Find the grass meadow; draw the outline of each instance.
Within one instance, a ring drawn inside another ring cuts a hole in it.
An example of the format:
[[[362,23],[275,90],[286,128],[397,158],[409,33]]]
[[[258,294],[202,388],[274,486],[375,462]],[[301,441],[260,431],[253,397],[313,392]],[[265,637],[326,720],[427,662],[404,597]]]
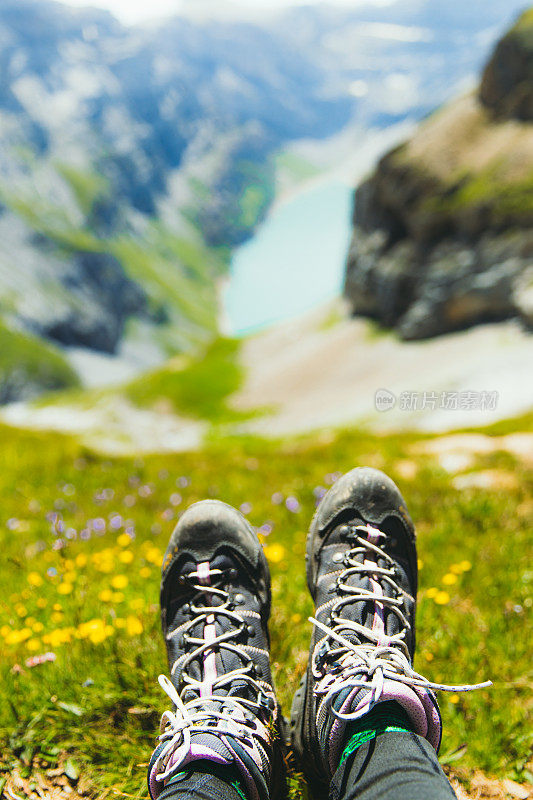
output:
[[[466,683],[492,679],[493,688],[464,695],[440,694],[444,731],[441,757],[468,790],[473,773],[520,781],[530,780],[527,717],[530,710],[531,664],[527,633],[532,601],[531,536],[533,476],[517,458],[498,448],[477,457],[468,469],[504,476],[499,487],[456,489],[453,476],[419,446],[433,437],[410,433],[381,436],[354,430],[278,442],[244,438],[214,440],[197,452],[136,458],[109,458],[91,452],[69,437],[0,428],[0,525],[2,590],[0,597],[0,786],[14,769],[27,780],[62,763],[74,782],[82,774],[92,796],[146,798],[146,768],[166,699],[157,685],[157,675],[167,667],[159,627],[158,593],[161,558],[176,520],[189,503],[212,496],[240,507],[257,529],[271,565],[273,586],[272,659],[279,696],[286,715],[307,661],[311,606],[304,577],[305,535],[317,501],[341,472],[362,464],[383,468],[400,485],[418,529],[420,567],[416,668],[434,681]],[[533,430],[533,414],[486,430],[487,435]],[[294,798],[306,791],[296,775],[291,782]]]

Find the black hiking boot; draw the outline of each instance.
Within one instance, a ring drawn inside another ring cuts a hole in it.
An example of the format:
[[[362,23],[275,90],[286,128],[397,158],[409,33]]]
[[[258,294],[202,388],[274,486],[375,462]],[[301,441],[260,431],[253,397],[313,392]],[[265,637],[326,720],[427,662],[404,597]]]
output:
[[[167,647],[170,677],[160,676],[159,682],[173,703],[173,709],[164,713],[161,722],[160,742],[151,758],[148,777],[150,796],[155,800],[168,782],[180,772],[211,764],[215,770],[219,764],[239,776],[248,800],[263,800],[280,797],[285,792],[285,769],[279,732],[282,722],[272,683],[269,659],[269,637],[267,627],[271,600],[269,568],[261,546],[251,526],[238,511],[220,501],[206,500],[191,506],[182,516],[171,537],[163,562],[160,600],[162,625]]]
[[[417,559],[414,527],[401,494],[392,480],[379,470],[358,467],[340,478],[322,500],[313,519],[307,541],[307,583],[316,606],[308,669],[294,698],[291,717],[291,744],[313,797],[327,795],[327,788],[347,743],[348,725],[364,716],[378,703],[393,701],[402,707],[414,732],[424,737],[438,750],[441,736],[441,718],[432,688],[466,689],[433,685],[412,670],[415,641],[415,610],[417,586]]]

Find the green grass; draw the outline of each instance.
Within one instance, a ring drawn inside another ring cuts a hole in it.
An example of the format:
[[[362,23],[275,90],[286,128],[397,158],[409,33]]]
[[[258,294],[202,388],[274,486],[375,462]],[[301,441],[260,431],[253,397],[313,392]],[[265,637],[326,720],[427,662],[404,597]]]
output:
[[[53,764],[58,751],[66,750],[101,791],[115,789],[138,798],[146,796],[145,772],[165,698],[157,687],[157,675],[165,669],[164,647],[159,632],[158,599],[159,563],[179,511],[203,497],[218,497],[234,505],[250,503],[249,518],[256,527],[269,521],[273,531],[264,539],[273,579],[272,660],[279,696],[286,713],[306,663],[310,629],[306,619],[312,608],[305,586],[304,567],[305,534],[315,506],[314,488],[328,486],[336,473],[361,463],[384,468],[401,486],[418,529],[421,562],[416,667],[431,679],[454,682],[495,681],[492,689],[455,697],[440,695],[444,726],[442,753],[445,759],[466,742],[466,752],[456,764],[466,783],[473,769],[521,780],[527,777],[528,739],[527,706],[532,675],[525,621],[531,606],[532,573],[528,554],[531,526],[533,478],[509,453],[497,452],[479,457],[475,468],[505,470],[516,477],[516,489],[455,491],[450,477],[428,456],[413,456],[412,446],[426,438],[420,434],[374,435],[355,430],[281,442],[241,439],[214,441],[199,452],[131,459],[101,458],[65,436],[21,432],[4,426],[0,431],[0,527],[2,547],[2,598],[0,604],[1,672],[0,739],[5,770],[16,764],[27,770],[33,754],[42,753]],[[56,653],[57,661],[30,668],[24,665],[29,656],[50,650]],[[272,499],[275,492],[298,498],[300,510],[294,513]],[[533,429],[531,414],[494,433]],[[453,565],[469,562],[451,586],[442,581]],[[402,479],[406,461],[416,463],[416,479]],[[448,591],[437,605],[431,590]]]
[[[205,348],[204,353],[192,359],[176,359],[163,367],[143,375],[126,386],[125,393],[129,400],[138,406],[154,408],[162,403],[170,405],[171,409],[184,415],[205,420],[215,424],[219,423],[234,422],[247,417],[243,413],[234,411],[227,404],[227,399],[241,387],[243,372],[238,359],[241,340],[233,339],[219,338]]]
[[[465,210],[478,208],[483,209],[490,225],[498,225],[507,220],[512,220],[513,227],[524,225],[530,219],[533,208],[533,171],[520,180],[510,181],[501,175],[501,164],[498,160],[482,171],[455,179],[453,188],[426,199],[421,207],[425,212],[448,215],[453,219],[458,218]]]
[[[0,396],[3,400],[10,399],[10,391],[17,386],[25,386],[29,384],[35,387],[35,391],[51,391],[79,386],[79,378],[59,349],[37,337],[25,332],[16,331],[9,328],[0,322]]]

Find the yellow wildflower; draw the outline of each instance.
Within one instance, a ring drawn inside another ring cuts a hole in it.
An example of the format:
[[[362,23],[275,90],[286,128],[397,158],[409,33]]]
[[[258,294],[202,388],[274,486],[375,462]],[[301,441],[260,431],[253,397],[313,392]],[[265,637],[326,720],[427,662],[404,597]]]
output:
[[[32,633],[30,629],[26,627],[20,630],[11,630],[5,638],[6,644],[11,645],[16,645],[27,640],[27,639],[31,638]]]
[[[133,636],[141,634],[143,631],[143,626],[141,620],[136,617],[130,614],[126,619],[126,631],[129,636]]]
[[[452,704],[457,704],[459,701],[459,696],[458,694],[454,694],[449,696],[449,699]]]
[[[88,561],[87,555],[83,553],[81,553],[76,556],[75,562],[77,567],[85,567]]]
[[[134,598],[129,601],[129,607],[133,610],[139,611],[143,609],[145,604],[145,600],[141,597],[136,597],[138,598]]]
[[[27,615],[27,611],[26,607],[22,604],[18,604],[14,607],[16,612],[19,617],[24,617]]]
[[[39,633],[43,631],[44,627],[43,623],[39,621],[37,621],[32,625],[32,629],[34,633]]]
[[[159,566],[161,563],[163,554],[159,550],[159,549],[153,546],[151,546],[147,549],[145,559],[155,565]]]
[[[139,570],[139,573],[140,577],[145,579],[150,577],[151,573],[151,569],[149,567],[145,566]]]
[[[132,562],[134,557],[132,552],[128,550],[124,550],[126,551],[121,552],[119,556],[119,560],[124,564],[128,564]]]
[[[104,602],[109,602],[112,600],[113,594],[110,589],[106,588],[101,591],[98,596],[101,601]]]
[[[32,586],[37,587],[42,586],[43,580],[40,574],[36,572],[30,572],[27,577],[28,583]]]
[[[28,650],[35,652],[36,651],[40,648],[41,644],[39,639],[37,638],[32,638],[27,641],[27,642],[26,646]]]
[[[64,582],[60,584],[59,584],[57,588],[58,593],[63,595],[67,595],[71,593],[73,590],[73,584],[68,582]]]
[[[455,584],[457,581],[457,575],[450,572],[450,573],[445,574],[442,579],[442,583],[445,585],[449,586]]]
[[[112,586],[116,589],[125,589],[128,584],[128,577],[122,574],[114,576],[111,581]]]
[[[439,590],[435,587],[430,587],[426,592],[426,596],[429,598],[433,598],[437,595],[438,591]]]
[[[47,599],[43,597],[39,597],[36,602],[37,607],[41,609],[47,608],[46,607],[48,603]]]
[[[264,551],[267,559],[273,563],[278,563],[282,561],[285,555],[286,551],[284,546],[278,543],[272,543],[264,547]]]
[[[87,638],[94,644],[98,644],[102,642],[112,634],[113,630],[112,626],[104,624],[103,620],[95,618],[79,625],[76,634],[78,638]]]
[[[124,598],[124,593],[122,592],[114,592],[112,596],[112,601],[115,603],[119,603],[123,602]]]
[[[450,599],[450,595],[445,591],[438,591],[435,596],[434,599],[435,603],[442,605],[449,603]]]
[[[472,566],[471,562],[467,560],[465,560],[459,563],[463,572],[466,572],[471,570]]]
[[[117,544],[121,547],[126,547],[130,545],[132,540],[130,536],[126,533],[121,533],[117,538]]]

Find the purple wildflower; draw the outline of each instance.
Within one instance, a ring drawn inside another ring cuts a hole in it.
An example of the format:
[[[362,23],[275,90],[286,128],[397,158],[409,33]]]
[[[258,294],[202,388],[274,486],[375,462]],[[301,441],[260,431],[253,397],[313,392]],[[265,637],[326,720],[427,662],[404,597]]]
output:
[[[285,502],[286,507],[291,513],[296,513],[300,511],[300,504],[297,498],[292,496],[288,496]]]

